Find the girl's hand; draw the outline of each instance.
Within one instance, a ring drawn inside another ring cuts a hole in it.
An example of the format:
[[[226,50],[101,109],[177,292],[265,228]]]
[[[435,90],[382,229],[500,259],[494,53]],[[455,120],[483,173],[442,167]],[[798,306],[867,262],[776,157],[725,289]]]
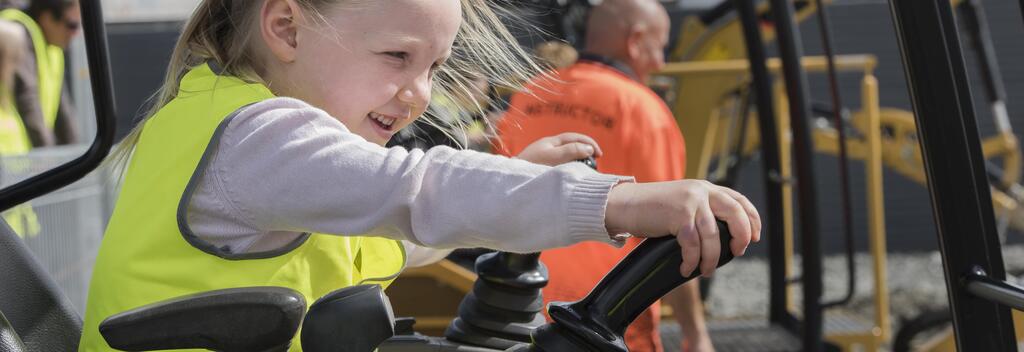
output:
[[[554,166],[590,157],[599,157],[603,154],[596,142],[591,137],[576,133],[563,133],[558,135],[547,137],[540,139],[526,147],[517,157],[530,162],[543,165]]]
[[[609,194],[605,223],[610,234],[629,233],[636,235],[654,237],[666,235],[675,235],[682,249],[683,261],[680,269],[683,276],[689,276],[699,265],[704,276],[710,276],[716,269],[721,250],[716,218],[727,223],[732,236],[730,248],[735,257],[742,255],[751,241],[758,242],[760,238],[761,222],[758,212],[746,197],[733,190],[701,180],[683,180],[677,181],[639,184],[625,183],[615,186]]]

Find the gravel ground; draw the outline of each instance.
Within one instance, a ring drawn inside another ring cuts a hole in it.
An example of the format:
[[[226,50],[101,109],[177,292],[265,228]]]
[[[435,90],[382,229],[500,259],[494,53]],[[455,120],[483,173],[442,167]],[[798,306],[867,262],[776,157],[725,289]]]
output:
[[[894,334],[899,329],[902,319],[915,316],[924,309],[944,307],[948,304],[940,254],[936,251],[916,253],[893,253],[888,255],[887,267],[890,303]],[[768,270],[766,258],[743,258],[718,269],[706,308],[709,319],[726,319],[766,317],[768,308]],[[873,285],[870,255],[857,254],[857,290],[849,308],[870,319],[873,315]],[[839,255],[825,257],[825,300],[835,300],[845,294],[847,280],[845,256]],[[1018,272],[1024,270],[1024,245],[1004,245],[1004,260],[1009,272]],[[799,258],[794,265],[799,267]]]

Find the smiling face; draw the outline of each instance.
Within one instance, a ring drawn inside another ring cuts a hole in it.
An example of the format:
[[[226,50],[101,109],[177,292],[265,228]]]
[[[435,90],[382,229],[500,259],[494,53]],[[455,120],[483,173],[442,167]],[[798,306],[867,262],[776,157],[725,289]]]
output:
[[[346,125],[348,129],[372,142],[383,145],[398,131],[411,123],[425,111],[430,100],[434,72],[448,57],[461,23],[461,0],[389,0],[385,1],[366,1],[330,6],[320,12],[326,24],[298,25],[294,31],[294,59],[279,66],[270,81],[276,93],[297,98],[326,111]]]

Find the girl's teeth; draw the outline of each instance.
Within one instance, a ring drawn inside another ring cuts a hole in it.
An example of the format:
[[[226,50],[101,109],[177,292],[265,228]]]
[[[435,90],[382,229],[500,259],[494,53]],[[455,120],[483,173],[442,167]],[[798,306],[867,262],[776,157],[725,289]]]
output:
[[[386,118],[380,115],[376,114],[371,114],[371,117],[376,120],[382,124],[386,126],[391,126],[396,120],[397,119],[391,118]]]

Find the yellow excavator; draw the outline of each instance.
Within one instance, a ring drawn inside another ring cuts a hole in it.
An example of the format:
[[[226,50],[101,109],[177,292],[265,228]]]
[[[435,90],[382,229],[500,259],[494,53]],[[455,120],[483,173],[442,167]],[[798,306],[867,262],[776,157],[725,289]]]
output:
[[[759,148],[756,119],[749,117],[749,68],[740,24],[737,20],[711,21],[704,17],[692,16],[683,20],[678,44],[670,56],[672,62],[661,73],[660,87],[673,110],[688,145],[688,177],[727,180],[737,159],[744,158]],[[812,133],[814,151],[834,156],[840,155],[841,140],[845,140],[845,154],[864,163],[867,196],[869,248],[872,259],[874,288],[874,322],[865,329],[846,313],[831,311],[826,314],[825,338],[845,350],[863,349],[873,351],[891,340],[885,258],[886,254],[882,169],[887,168],[925,187],[926,181],[913,113],[906,110],[879,106],[877,78],[873,74],[876,58],[869,55],[842,55],[831,57],[834,70],[861,73],[861,101],[858,109],[838,125],[819,117]],[[1005,104],[1005,96],[980,1],[952,1],[958,7],[966,25],[964,29],[979,56],[983,81],[997,130],[994,135],[983,137],[982,145],[989,172],[994,210],[1004,232],[1008,228],[1024,231],[1024,188],[1020,185],[1021,151],[1010,124]],[[776,81],[773,95],[777,112],[781,162],[780,179],[789,181],[791,173],[790,144],[786,95],[779,72],[780,62],[769,59],[768,66]],[[784,183],[786,271],[789,278],[793,249],[793,229],[792,186]],[[954,351],[951,331],[932,338],[914,349],[924,351]],[[829,64],[827,57],[803,57],[803,67],[807,73],[825,73]],[[817,10],[818,1],[795,1],[797,20],[805,20]],[[928,327],[951,321],[948,312],[938,312],[922,318]],[[1024,315],[1014,311],[1018,341],[1024,341]],[[763,26],[764,41],[771,40],[774,33],[771,26]],[[839,128],[844,128],[849,137],[839,138]],[[761,15],[765,24],[770,23],[767,16]],[[767,13],[766,3],[759,13]]]

